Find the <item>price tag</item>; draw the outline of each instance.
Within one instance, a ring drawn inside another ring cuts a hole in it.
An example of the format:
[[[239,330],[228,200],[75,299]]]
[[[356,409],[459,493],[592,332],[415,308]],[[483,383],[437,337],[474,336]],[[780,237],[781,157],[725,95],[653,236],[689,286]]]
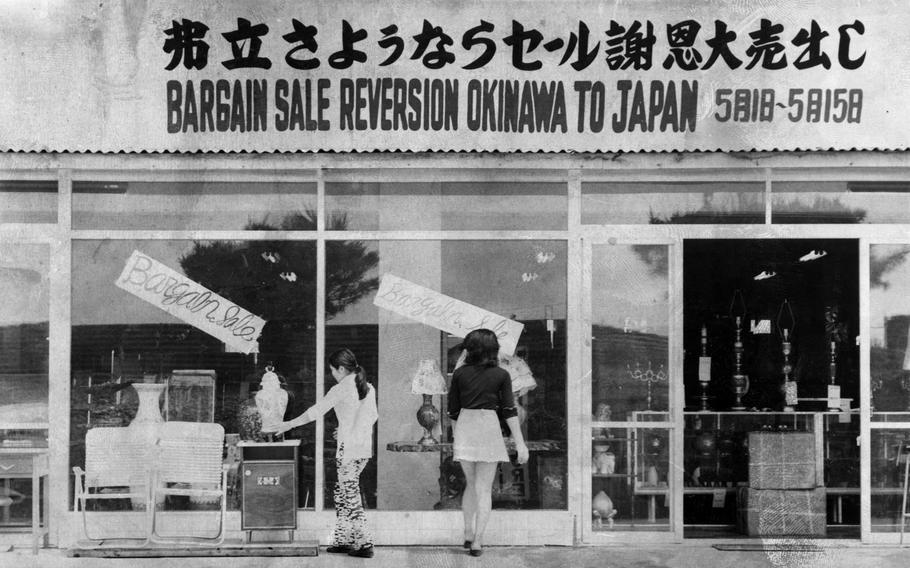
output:
[[[712,503],[712,508],[723,508],[725,503],[727,493],[725,489],[721,488],[722,489],[715,489],[712,493],[713,498]]]

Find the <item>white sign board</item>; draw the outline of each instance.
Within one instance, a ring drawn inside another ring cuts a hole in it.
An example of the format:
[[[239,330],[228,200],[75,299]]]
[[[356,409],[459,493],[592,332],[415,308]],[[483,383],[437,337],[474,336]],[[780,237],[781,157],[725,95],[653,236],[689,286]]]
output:
[[[121,274],[115,282],[116,286],[146,301],[164,311],[222,341],[231,348],[244,353],[258,352],[258,339],[265,324],[264,320],[159,262],[138,251],[134,251],[128,260]]]
[[[524,325],[508,318],[445,295],[388,273],[381,277],[380,285],[373,302],[376,306],[459,337],[463,337],[472,330],[486,328],[496,333],[500,344],[500,352],[513,355]]]
[[[0,149],[15,151],[185,152],[366,151],[683,151],[906,149],[910,146],[906,94],[910,89],[910,12],[901,0],[701,0],[693,3],[664,0],[562,0],[557,5],[551,0],[397,0],[393,2],[269,0],[188,1],[184,0],[46,0],[42,2],[3,1],[0,20],[7,49],[0,61]]]

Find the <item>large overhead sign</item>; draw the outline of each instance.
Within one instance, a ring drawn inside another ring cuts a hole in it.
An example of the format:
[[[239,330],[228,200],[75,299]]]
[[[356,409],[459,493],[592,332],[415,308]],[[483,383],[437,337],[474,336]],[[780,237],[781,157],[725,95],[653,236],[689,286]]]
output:
[[[180,151],[342,151],[361,150],[602,151],[905,148],[910,146],[904,93],[910,92],[910,13],[899,3],[876,0],[769,0],[761,2],[573,1],[372,2],[347,0],[327,2],[197,1],[44,2],[42,10],[19,8],[0,15],[0,30],[15,46],[0,61],[5,87],[0,147],[13,150]]]

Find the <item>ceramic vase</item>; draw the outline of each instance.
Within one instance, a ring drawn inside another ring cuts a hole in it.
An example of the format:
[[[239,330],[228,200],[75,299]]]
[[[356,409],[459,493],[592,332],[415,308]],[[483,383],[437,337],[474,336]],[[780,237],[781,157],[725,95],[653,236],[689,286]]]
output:
[[[613,474],[615,471],[615,456],[610,450],[610,445],[595,445],[592,460],[592,465],[595,472],[599,474]]]
[[[160,409],[160,396],[167,386],[163,383],[135,383],[131,385],[137,393],[139,401],[138,409],[135,417],[128,427],[130,431],[130,437],[148,451],[150,456],[158,439],[161,425],[164,421]],[[136,497],[131,499],[133,510],[144,510],[146,504],[144,499]],[[131,492],[141,492],[143,487],[131,487]]]
[[[260,416],[261,424],[261,432],[266,433],[275,433],[283,421],[288,402],[288,393],[282,389],[277,374],[268,370],[261,379],[261,389],[255,396],[256,406]]]
[[[647,469],[646,476],[646,484],[649,486],[657,486],[659,482],[659,476],[656,466],[651,466]]]

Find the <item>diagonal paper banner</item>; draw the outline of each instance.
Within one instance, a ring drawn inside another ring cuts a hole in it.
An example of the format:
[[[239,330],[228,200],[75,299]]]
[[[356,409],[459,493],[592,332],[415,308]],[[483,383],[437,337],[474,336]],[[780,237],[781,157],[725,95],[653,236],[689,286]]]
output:
[[[380,285],[373,302],[378,307],[383,308],[410,319],[452,334],[458,337],[463,337],[472,330],[484,328],[492,330],[497,334],[501,352],[510,355],[514,354],[520,336],[523,330],[523,324],[437,292],[388,273],[381,277]]]
[[[258,339],[265,324],[264,320],[159,262],[138,251],[134,251],[116,282],[116,286],[140,298],[162,310],[220,340],[233,349],[247,354],[258,352]]]

